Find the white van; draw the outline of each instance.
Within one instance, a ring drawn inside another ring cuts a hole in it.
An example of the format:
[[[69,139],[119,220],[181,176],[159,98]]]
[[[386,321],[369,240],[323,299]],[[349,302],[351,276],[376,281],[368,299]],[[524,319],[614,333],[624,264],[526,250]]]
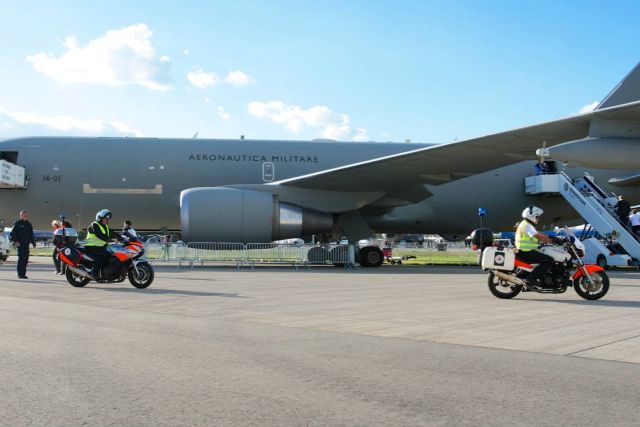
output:
[[[9,255],[10,247],[11,247],[10,242],[8,236],[4,234],[0,234],[0,261],[6,261]]]
[[[615,267],[626,267],[632,265],[632,259],[628,254],[616,253],[616,251],[609,248],[599,239],[594,237],[583,240],[583,244],[585,245],[585,256],[582,261],[588,264],[596,264],[604,268]]]

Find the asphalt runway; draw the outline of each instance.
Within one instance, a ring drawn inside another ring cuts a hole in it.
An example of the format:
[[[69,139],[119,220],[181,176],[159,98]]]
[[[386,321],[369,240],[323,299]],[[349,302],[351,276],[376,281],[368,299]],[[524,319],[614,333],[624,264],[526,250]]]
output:
[[[155,282],[147,290],[137,290],[127,283],[72,288],[63,277],[53,275],[49,258],[34,258],[28,269],[29,280],[17,280],[14,261],[0,266],[0,424],[10,426],[35,425],[349,425],[638,425],[640,410],[640,272],[611,272],[612,287],[603,301],[584,301],[571,289],[560,295],[522,294],[513,300],[498,300],[487,291],[485,274],[475,268],[388,266],[375,270],[260,268],[239,271],[225,267],[178,269],[172,265],[157,266]]]

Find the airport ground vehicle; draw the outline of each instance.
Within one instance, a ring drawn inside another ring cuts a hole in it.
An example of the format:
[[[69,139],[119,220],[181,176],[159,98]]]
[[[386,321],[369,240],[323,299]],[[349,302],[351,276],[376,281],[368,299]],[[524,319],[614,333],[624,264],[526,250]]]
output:
[[[626,267],[632,265],[633,260],[631,256],[623,252],[622,248],[617,249],[611,244],[606,244],[601,240],[595,237],[591,237],[582,241],[585,246],[585,256],[583,260],[586,263],[596,264],[606,269],[612,267]]]
[[[127,277],[133,286],[140,289],[147,288],[154,280],[154,271],[152,267],[144,256],[145,250],[143,244],[132,237],[123,244],[110,243],[107,247],[108,256],[100,272],[100,276],[97,280],[98,283],[119,283],[124,281]],[[93,279],[89,274],[94,260],[85,252],[83,247],[71,245],[66,245],[58,249],[60,260],[67,265],[66,276],[69,283],[75,287],[83,287]]]
[[[589,300],[596,300],[602,298],[609,290],[609,280],[604,268],[593,264],[585,264],[581,259],[584,255],[584,245],[566,228],[564,237],[558,240],[558,244],[543,246],[539,251],[551,257],[554,261],[549,271],[544,275],[539,283],[531,287],[526,286],[525,279],[533,270],[537,266],[519,260],[514,249],[501,246],[492,246],[486,247],[482,255],[482,268],[489,271],[488,280],[488,288],[494,296],[503,299],[508,299],[516,296],[522,291],[533,291],[541,293],[564,293],[570,285],[583,298]]]

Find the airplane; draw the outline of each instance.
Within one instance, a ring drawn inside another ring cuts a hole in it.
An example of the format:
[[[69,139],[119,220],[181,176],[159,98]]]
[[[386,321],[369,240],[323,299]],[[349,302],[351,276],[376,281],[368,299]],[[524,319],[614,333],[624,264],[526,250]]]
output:
[[[534,173],[536,149],[552,150],[564,142],[578,146],[598,138],[603,146],[613,137],[624,146],[612,144],[617,156],[635,144],[640,127],[640,67],[639,63],[593,111],[500,133],[444,144],[308,141],[75,137],[25,137],[0,141],[0,159],[23,166],[29,182],[23,189],[0,189],[0,217],[8,226],[22,209],[29,210],[35,228],[44,228],[62,212],[78,228],[86,227],[99,209],[110,208],[116,218],[133,220],[136,229],[180,231],[184,242],[264,242],[315,235],[326,239],[346,236],[354,242],[377,233],[439,234],[450,240],[462,238],[479,225],[478,207],[486,208],[485,226],[498,230],[510,230],[525,206],[533,204],[543,207],[545,224],[579,223],[578,215],[562,198],[525,196],[523,178]],[[640,202],[640,185],[625,178],[638,175],[636,163],[621,165],[603,158],[591,163],[589,171],[607,191],[623,191],[627,200]],[[379,266],[383,255],[375,246],[361,249],[359,259],[362,266]],[[568,167],[565,172],[575,177],[583,174],[585,167]]]

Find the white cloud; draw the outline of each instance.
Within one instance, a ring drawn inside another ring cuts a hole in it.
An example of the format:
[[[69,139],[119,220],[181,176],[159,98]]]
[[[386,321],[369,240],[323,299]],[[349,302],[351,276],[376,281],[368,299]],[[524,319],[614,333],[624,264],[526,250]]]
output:
[[[185,49],[183,50],[183,54],[187,56],[190,53],[189,50]]]
[[[211,103],[211,99],[209,97],[205,97],[204,100],[205,103]]]
[[[359,128],[354,132],[349,123],[350,121],[349,116],[345,114],[337,114],[325,106],[321,106],[317,105],[305,110],[298,106],[287,105],[280,101],[270,101],[266,102],[255,101],[248,103],[248,112],[253,116],[270,120],[275,123],[284,125],[289,130],[294,133],[298,133],[306,127],[317,128],[321,128],[321,135],[326,138],[341,140],[349,139],[361,141],[360,140],[368,139],[365,128]]]
[[[218,115],[221,119],[226,121],[232,118],[231,117],[226,111],[225,111],[223,107],[219,106],[217,108]]]
[[[107,121],[99,119],[80,119],[70,116],[59,115],[53,116],[45,116],[33,113],[21,112],[12,112],[0,108],[0,118],[5,120],[4,124],[12,128],[23,128],[24,133],[32,132],[39,133],[41,130],[61,132],[67,134],[78,134],[130,136],[143,136],[141,132],[130,125],[126,123],[118,121]]]
[[[599,102],[595,101],[591,103],[584,106],[580,109],[579,113],[587,113],[592,111],[598,106]]]
[[[245,86],[256,82],[256,80],[252,77],[240,70],[236,70],[234,71],[230,71],[225,79],[225,82],[232,85],[237,87],[241,86]]]
[[[211,72],[207,72],[201,69],[197,69],[192,71],[187,74],[187,77],[191,84],[199,88],[204,89],[210,86],[213,86],[220,82],[220,78],[218,77],[216,73]]]
[[[359,142],[365,141],[369,141],[370,139],[367,133],[367,129],[363,128],[357,128],[357,129],[353,137],[353,141],[361,141]]]
[[[31,63],[34,69],[62,83],[82,83],[116,85],[136,84],[154,90],[171,90],[171,80],[170,76],[171,62],[168,56],[157,56],[151,41],[152,31],[143,23],[116,30],[110,30],[102,37],[92,40],[84,47],[79,46],[76,36],[68,36],[65,41],[66,52],[58,57],[52,54],[42,52],[27,56],[27,61]]]

